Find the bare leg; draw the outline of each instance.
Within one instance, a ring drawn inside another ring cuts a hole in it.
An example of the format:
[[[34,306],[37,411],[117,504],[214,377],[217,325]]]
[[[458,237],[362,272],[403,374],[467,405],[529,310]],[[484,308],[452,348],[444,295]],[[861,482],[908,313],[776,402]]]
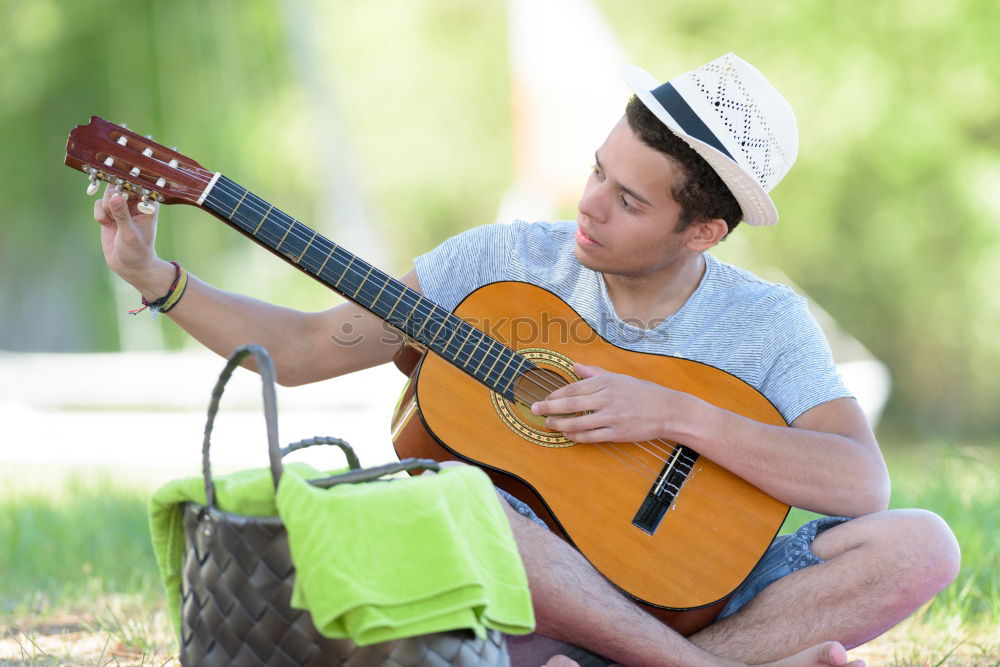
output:
[[[708,653],[679,635],[624,597],[571,547],[540,526],[516,513],[505,501],[501,501],[515,536],[528,576],[537,622],[537,632],[587,649],[631,667],[678,665],[688,667],[743,664],[735,659],[723,659]],[[819,644],[779,662],[782,667],[796,665],[847,665],[846,651],[836,641]],[[549,661],[550,667],[575,664],[559,656]]]
[[[892,510],[862,517],[829,529],[819,535],[813,543],[813,552],[827,562],[803,569],[779,580],[764,590],[738,613],[697,633],[690,640],[713,654],[753,662],[773,660],[826,639],[834,639],[849,648],[862,644],[894,626],[950,583],[957,574],[960,558],[958,545],[946,524],[934,514],[920,510]]]

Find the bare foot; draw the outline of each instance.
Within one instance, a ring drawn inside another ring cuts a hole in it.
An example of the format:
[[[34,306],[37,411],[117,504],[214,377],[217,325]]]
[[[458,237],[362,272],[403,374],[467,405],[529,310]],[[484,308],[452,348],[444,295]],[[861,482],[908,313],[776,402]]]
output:
[[[766,667],[865,667],[865,662],[858,660],[849,662],[846,650],[839,642],[829,641],[812,647],[792,656],[770,663],[766,663]],[[551,657],[542,667],[580,667],[578,663],[564,655],[558,654]]]
[[[864,667],[865,663],[859,660],[849,662],[846,650],[839,642],[831,641],[817,645],[786,658],[767,664],[776,667],[818,667],[822,666],[843,667]]]
[[[558,654],[551,657],[542,667],[580,667],[578,663],[564,655]]]

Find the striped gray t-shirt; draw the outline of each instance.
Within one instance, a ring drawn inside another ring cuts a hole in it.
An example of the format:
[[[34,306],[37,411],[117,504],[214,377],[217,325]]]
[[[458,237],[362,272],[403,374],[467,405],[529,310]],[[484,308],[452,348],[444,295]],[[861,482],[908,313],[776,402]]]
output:
[[[590,326],[609,342],[627,349],[681,357],[714,366],[740,378],[768,397],[789,424],[808,409],[835,398],[850,396],[837,371],[826,339],[807,307],[806,301],[786,286],[770,283],[705,253],[706,270],[699,286],[681,309],[649,331],[621,320],[614,311],[601,274],[583,267],[573,253],[576,222],[517,223],[480,226],[452,238],[414,261],[423,294],[444,309],[452,310],[473,290],[496,281],[523,281],[548,289],[569,304]]]

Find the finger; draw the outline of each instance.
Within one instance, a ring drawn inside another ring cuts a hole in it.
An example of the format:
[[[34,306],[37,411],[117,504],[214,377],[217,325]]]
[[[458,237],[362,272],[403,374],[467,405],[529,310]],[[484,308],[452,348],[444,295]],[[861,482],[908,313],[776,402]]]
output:
[[[546,426],[550,429],[564,433],[573,432],[580,432],[607,427],[603,417],[596,413],[589,413],[584,415],[578,415],[559,417],[548,417],[546,420]]]
[[[604,384],[602,380],[588,379],[580,380],[564,386],[550,393],[544,400],[549,400],[567,398],[575,396],[583,396],[595,393],[599,391],[603,388]]]
[[[574,363],[573,369],[575,373],[583,379],[594,377],[601,375],[609,374],[610,372],[596,365],[587,365],[579,363]]]
[[[568,439],[575,443],[582,444],[586,444],[610,442],[615,442],[618,440],[614,434],[614,430],[609,427],[602,427],[598,428],[576,431],[563,431],[563,435]]]
[[[103,198],[95,201],[94,204],[94,219],[101,224],[106,226],[111,225],[113,221],[110,215],[106,209]]]
[[[532,413],[538,415],[566,415],[598,409],[603,406],[591,396],[593,395],[587,394],[587,395],[558,398],[551,398],[537,402],[532,405]]]
[[[118,191],[115,186],[109,182],[106,183],[104,192],[101,199],[104,203],[106,207],[110,204],[110,200],[112,196],[119,192]]]
[[[107,207],[109,209],[114,220],[120,225],[130,226],[132,221],[130,212],[126,200],[118,193],[113,193],[109,199]]]

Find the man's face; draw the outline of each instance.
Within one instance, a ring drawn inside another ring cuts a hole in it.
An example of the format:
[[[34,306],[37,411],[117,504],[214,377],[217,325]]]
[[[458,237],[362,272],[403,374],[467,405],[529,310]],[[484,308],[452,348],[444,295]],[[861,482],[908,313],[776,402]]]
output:
[[[650,276],[687,256],[685,246],[689,230],[675,232],[682,208],[671,194],[673,186],[682,176],[678,166],[668,157],[645,144],[634,134],[624,117],[615,127],[595,155],[595,165],[579,203],[578,224],[575,252],[581,264],[595,271],[638,277]]]

